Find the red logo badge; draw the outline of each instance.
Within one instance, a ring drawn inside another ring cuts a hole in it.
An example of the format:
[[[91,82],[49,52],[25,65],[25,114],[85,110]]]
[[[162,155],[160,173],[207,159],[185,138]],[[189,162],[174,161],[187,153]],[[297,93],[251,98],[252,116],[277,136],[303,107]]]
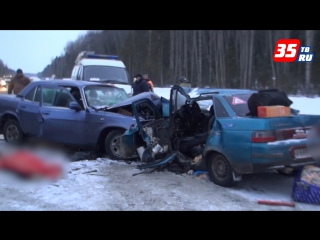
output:
[[[300,42],[300,40],[298,39],[279,39],[276,44],[275,47],[274,51],[273,60],[275,62],[294,62],[299,54]]]

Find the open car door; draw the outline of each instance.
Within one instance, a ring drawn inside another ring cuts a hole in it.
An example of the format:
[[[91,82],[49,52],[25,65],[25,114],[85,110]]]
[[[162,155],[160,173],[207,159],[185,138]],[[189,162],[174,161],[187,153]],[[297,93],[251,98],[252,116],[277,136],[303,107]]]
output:
[[[163,134],[165,137],[169,137],[168,133],[164,134],[164,130],[167,133],[168,129],[169,101],[161,97],[161,102],[160,106],[156,106],[151,100],[144,98],[136,101],[132,103],[132,111],[133,115],[136,119],[136,124],[131,126],[123,135],[120,140],[120,148],[123,153],[125,158],[132,158],[137,156],[136,154],[142,146],[146,149],[150,149],[156,145],[156,141],[159,137],[163,138]]]
[[[175,113],[185,104],[189,97],[180,86],[174,86],[171,90],[169,102],[166,98],[161,98],[161,105],[156,107],[150,99],[142,99],[132,103],[132,110],[137,122],[136,125],[131,126],[121,138],[121,150],[126,158],[133,157],[136,152],[138,152],[140,160],[145,163],[152,163],[159,159],[163,159],[173,154],[175,150],[172,145],[172,135],[173,131],[172,126],[172,120]]]

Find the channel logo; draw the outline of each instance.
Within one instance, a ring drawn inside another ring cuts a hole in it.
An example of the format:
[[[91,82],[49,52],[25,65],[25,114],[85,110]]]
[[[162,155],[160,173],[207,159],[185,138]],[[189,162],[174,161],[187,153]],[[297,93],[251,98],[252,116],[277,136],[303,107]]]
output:
[[[314,55],[311,51],[311,46],[300,46],[300,40],[298,39],[279,39],[276,44],[275,47],[273,57],[273,61],[276,62],[312,62],[314,57],[313,55]]]

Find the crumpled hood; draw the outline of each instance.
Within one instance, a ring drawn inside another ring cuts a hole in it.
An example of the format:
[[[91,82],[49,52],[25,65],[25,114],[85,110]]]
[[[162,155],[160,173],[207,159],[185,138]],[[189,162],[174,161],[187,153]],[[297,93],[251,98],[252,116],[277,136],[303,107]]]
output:
[[[161,97],[156,94],[152,92],[144,92],[142,93],[137,95],[129,98],[119,103],[114,105],[107,109],[113,109],[125,106],[129,106],[130,105],[134,102],[141,99],[149,99],[154,102],[155,101],[160,101]]]

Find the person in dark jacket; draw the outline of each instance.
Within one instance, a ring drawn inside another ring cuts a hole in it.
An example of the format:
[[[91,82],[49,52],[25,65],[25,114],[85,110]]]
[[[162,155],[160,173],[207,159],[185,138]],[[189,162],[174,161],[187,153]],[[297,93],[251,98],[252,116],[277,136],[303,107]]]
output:
[[[18,94],[28,85],[31,81],[28,77],[24,76],[23,71],[20,69],[19,68],[16,72],[16,74],[11,80],[8,87],[8,94],[11,94],[12,92],[17,95]]]
[[[145,79],[144,80],[142,74],[136,74],[135,76],[136,80],[132,85],[133,92],[133,96],[137,95],[144,92],[149,92],[150,90],[150,88],[148,84]]]

